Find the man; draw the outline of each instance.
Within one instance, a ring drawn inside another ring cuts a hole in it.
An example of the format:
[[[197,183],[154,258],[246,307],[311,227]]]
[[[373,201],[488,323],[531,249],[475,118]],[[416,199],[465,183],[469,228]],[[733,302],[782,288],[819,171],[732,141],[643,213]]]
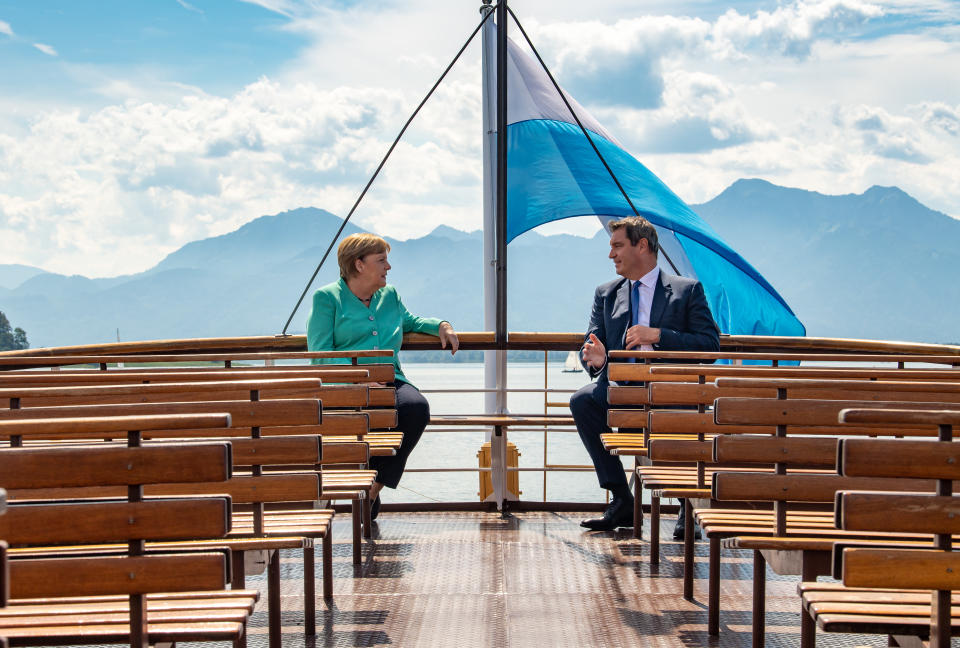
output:
[[[610,224],[610,257],[620,278],[597,287],[586,338],[581,351],[581,359],[590,376],[598,379],[578,390],[571,398],[570,405],[579,434],[593,462],[601,487],[611,491],[612,499],[602,518],[584,521],[580,525],[592,530],[612,530],[622,526],[633,526],[633,498],[620,459],[603,448],[600,435],[611,431],[607,423],[607,351],[628,349],[673,351],[678,350],[715,351],[719,350],[719,329],[714,321],[701,284],[697,281],[661,272],[657,264],[659,246],[657,232],[650,222],[640,217],[627,217]],[[680,532],[682,537],[682,514]]]

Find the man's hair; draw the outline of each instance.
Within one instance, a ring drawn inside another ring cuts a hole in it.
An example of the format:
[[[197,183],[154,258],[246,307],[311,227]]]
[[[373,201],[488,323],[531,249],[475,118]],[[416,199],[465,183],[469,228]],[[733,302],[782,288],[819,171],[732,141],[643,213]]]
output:
[[[624,229],[627,237],[632,245],[636,246],[641,239],[646,239],[650,250],[655,256],[658,252],[659,248],[657,231],[653,225],[643,217],[637,216],[631,216],[610,222],[609,227],[611,234],[620,229]]]
[[[346,280],[358,274],[355,263],[357,259],[361,259],[369,254],[377,254],[390,251],[390,245],[382,238],[373,234],[365,233],[357,233],[346,237],[338,247],[337,258],[341,276]]]

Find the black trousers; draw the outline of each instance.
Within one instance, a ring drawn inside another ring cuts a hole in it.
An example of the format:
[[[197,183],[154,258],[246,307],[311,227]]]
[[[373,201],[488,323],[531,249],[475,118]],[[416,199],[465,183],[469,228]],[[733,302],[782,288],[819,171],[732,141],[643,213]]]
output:
[[[403,439],[396,455],[388,457],[371,457],[370,468],[377,471],[376,481],[390,488],[397,488],[409,456],[418,442],[430,418],[429,403],[416,387],[404,382],[388,383],[396,389],[396,405],[398,420],[397,430],[403,432]]]
[[[607,383],[598,381],[587,384],[572,395],[570,401],[570,407],[580,437],[594,465],[601,488],[611,490],[619,486],[627,487],[628,484],[620,457],[612,455],[603,446],[600,435],[613,431],[607,424],[607,413],[609,409],[607,398]]]

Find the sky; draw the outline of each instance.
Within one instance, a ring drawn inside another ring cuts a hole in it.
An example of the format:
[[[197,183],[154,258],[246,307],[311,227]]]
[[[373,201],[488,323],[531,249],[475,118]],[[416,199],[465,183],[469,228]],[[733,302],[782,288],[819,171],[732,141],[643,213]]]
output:
[[[145,271],[188,241],[226,233],[262,215],[310,206],[345,215],[405,120],[480,20],[478,0],[0,0],[0,264],[20,263],[59,273],[101,277]],[[510,4],[560,83],[630,151],[688,203],[706,202],[739,178],[762,178],[777,184],[833,194],[861,193],[873,185],[898,186],[930,207],[960,218],[960,3],[955,0],[628,0],[513,0]],[[480,47],[475,42],[413,125],[353,218],[356,225],[399,239],[423,236],[442,224],[469,231],[481,228]],[[595,219],[570,219],[538,230],[591,235],[598,227]]]

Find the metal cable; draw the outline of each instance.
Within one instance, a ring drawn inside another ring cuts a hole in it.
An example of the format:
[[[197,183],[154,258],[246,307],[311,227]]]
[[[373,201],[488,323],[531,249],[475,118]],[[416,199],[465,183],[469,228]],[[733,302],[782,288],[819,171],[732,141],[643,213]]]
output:
[[[555,89],[591,146],[599,159],[636,216],[642,216],[630,198],[613,171],[599,150],[589,132],[583,125],[564,93],[556,81],[515,14],[508,6],[507,10],[543,69],[548,76]],[[676,274],[681,274],[662,246],[660,250]]]
[[[316,277],[346,225],[365,196],[367,192],[411,123],[455,64],[484,24],[494,12],[486,11],[480,22],[420,103],[408,119],[393,142],[342,223],[304,289],[278,337],[285,336],[287,329]]]

